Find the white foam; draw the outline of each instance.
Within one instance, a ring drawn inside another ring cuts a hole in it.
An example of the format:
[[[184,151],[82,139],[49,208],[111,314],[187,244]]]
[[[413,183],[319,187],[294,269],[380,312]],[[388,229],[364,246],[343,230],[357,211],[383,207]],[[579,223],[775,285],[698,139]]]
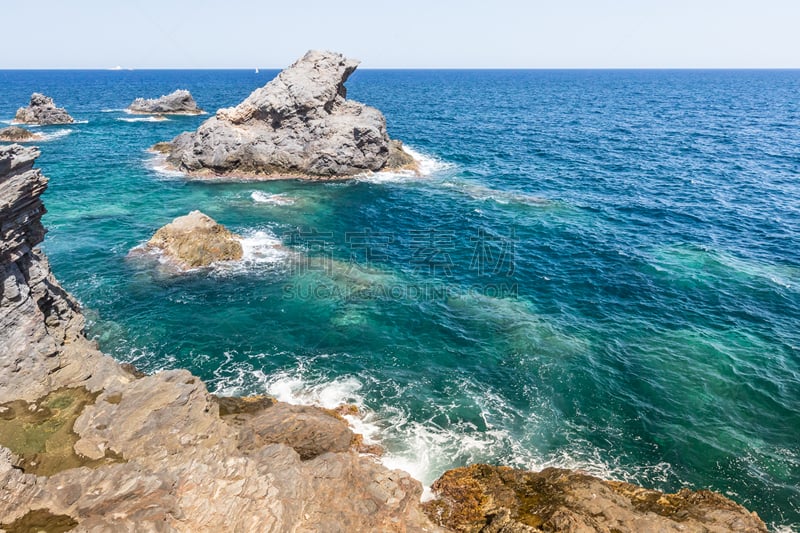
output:
[[[282,241],[273,234],[265,230],[258,230],[250,233],[243,237],[241,241],[243,252],[243,257],[241,261],[246,264],[254,265],[261,264],[273,264],[282,262],[288,259],[292,252],[282,246]]]
[[[124,112],[125,110],[126,109],[118,108],[112,108],[110,109],[102,109],[101,112],[104,113],[120,112]]]
[[[295,203],[294,199],[283,194],[270,194],[259,191],[252,191],[251,196],[252,200],[257,203],[263,203],[273,205],[291,205]]]
[[[376,172],[370,172],[357,175],[353,178],[358,181],[378,184],[391,183],[399,183],[426,178],[436,173],[446,169],[452,168],[454,165],[436,158],[432,156],[424,154],[404,145],[403,149],[413,157],[418,166],[418,170],[388,170]]]
[[[161,177],[166,179],[185,178],[186,174],[173,168],[167,163],[165,154],[149,151],[150,157],[145,160],[145,166],[150,170]]]
[[[115,120],[133,123],[136,122],[160,122],[169,121],[169,119],[161,115],[154,115],[156,116],[151,116],[131,118],[119,117]]]

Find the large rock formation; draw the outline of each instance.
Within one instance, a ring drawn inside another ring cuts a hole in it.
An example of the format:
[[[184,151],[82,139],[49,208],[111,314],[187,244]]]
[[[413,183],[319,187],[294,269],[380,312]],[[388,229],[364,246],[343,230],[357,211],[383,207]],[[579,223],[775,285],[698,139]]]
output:
[[[191,94],[188,90],[177,90],[172,93],[155,99],[151,99],[137,98],[128,106],[127,110],[132,113],[141,114],[180,114],[193,115],[203,113],[203,110],[199,108]]]
[[[44,238],[42,195],[48,180],[33,166],[38,150],[15,145],[0,148],[0,424],[0,531],[249,531],[404,532],[453,530],[494,532],[583,531],[767,531],[760,520],[726,498],[713,493],[684,491],[670,495],[561,470],[545,470],[541,474],[479,465],[448,472],[433,487],[439,497],[423,508],[439,525],[423,513],[420,484],[401,471],[386,469],[373,458],[358,453],[361,442],[337,413],[312,407],[287,405],[264,397],[220,398],[210,394],[201,380],[181,369],[145,376],[100,353],[83,335],[83,319],[77,302],[59,286],[37,244]]]
[[[414,160],[402,148],[402,143],[390,141],[386,131],[385,118],[377,109],[346,99],[345,82],[357,67],[359,62],[331,52],[310,51],[262,88],[256,90],[238,106],[219,110],[216,115],[203,123],[196,132],[187,132],[173,140],[167,161],[177,169],[198,175],[223,175],[267,178],[276,177],[333,178],[386,169],[413,166]]]
[[[478,464],[446,472],[432,487],[437,498],[424,504],[425,512],[439,525],[464,533],[492,532],[517,533],[552,531],[573,533],[604,532],[630,533],[649,532],[716,532],[767,533],[766,525],[755,514],[717,493],[684,489],[674,494],[667,494],[623,482],[605,481],[592,476],[567,470],[551,468],[535,472]]]
[[[28,107],[19,108],[17,112],[14,120],[19,123],[44,125],[65,124],[73,123],[74,119],[70,116],[64,108],[57,108],[52,98],[39,93],[33,93]]]
[[[27,142],[39,140],[42,138],[42,134],[32,132],[29,130],[16,126],[12,126],[0,129],[0,141],[9,142]]]
[[[240,237],[234,234],[208,216],[196,210],[184,216],[176,218],[170,223],[160,228],[148,242],[146,247],[158,249],[177,266],[183,270],[208,266],[214,262],[238,260],[242,258],[243,250]]]

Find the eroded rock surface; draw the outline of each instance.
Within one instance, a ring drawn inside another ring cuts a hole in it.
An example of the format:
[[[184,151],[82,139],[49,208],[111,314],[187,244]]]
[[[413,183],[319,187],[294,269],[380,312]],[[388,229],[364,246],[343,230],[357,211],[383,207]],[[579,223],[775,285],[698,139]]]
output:
[[[622,482],[605,481],[592,476],[567,470],[551,468],[535,472],[477,464],[447,472],[431,486],[437,499],[423,503],[427,515],[442,526],[461,532],[521,533],[551,531],[574,533],[584,532],[627,533],[654,532],[720,532],[767,533],[766,525],[755,514],[717,493],[685,489],[675,494],[667,494]]]
[[[158,249],[175,263],[182,270],[208,266],[214,262],[238,260],[244,255],[240,237],[234,234],[208,216],[196,210],[184,216],[176,218],[170,223],[160,228],[148,242],[146,247]]]
[[[70,116],[64,108],[58,108],[55,104],[52,98],[39,93],[33,93],[31,97],[29,105],[18,109],[14,120],[19,123],[44,125],[65,124],[73,123],[74,119]]]
[[[42,135],[23,128],[16,126],[11,126],[9,127],[0,129],[0,141],[9,142],[28,142],[42,139]]]
[[[413,168],[414,161],[402,148],[402,143],[392,143],[387,135],[385,117],[376,109],[346,98],[345,82],[357,67],[358,62],[333,52],[310,51],[265,86],[256,90],[236,107],[221,109],[194,132],[184,133],[173,140],[167,161],[177,169],[197,175],[221,175],[268,178],[280,177],[333,178],[392,168]]]
[[[129,112],[140,114],[180,114],[193,115],[203,113],[188,90],[177,90],[172,93],[157,98],[151,99],[137,98],[127,108]]]

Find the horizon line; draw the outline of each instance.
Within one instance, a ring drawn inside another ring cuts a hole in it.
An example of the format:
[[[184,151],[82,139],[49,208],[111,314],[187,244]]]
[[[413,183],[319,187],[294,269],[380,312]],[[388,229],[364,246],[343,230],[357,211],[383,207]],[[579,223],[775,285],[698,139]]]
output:
[[[765,67],[761,66],[753,67],[742,66],[732,67],[720,66],[676,67],[641,67],[637,66],[629,67],[620,67],[606,66],[604,67],[359,67],[358,71],[384,70],[401,71],[436,71],[449,70],[456,71],[475,70],[498,71],[567,71],[630,70],[672,71],[681,70],[685,71],[730,70],[752,71],[800,70],[800,66],[782,67]],[[51,67],[39,68],[35,67],[13,68],[0,67],[0,72],[17,71],[103,71],[112,72],[198,70],[237,71],[251,71],[255,69],[267,71],[282,71],[289,67],[284,67],[122,67]]]

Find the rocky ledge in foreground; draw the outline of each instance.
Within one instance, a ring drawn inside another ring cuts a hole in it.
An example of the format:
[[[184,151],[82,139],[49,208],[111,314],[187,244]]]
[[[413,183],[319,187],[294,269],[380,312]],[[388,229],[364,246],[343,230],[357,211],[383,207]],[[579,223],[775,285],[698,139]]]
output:
[[[29,142],[43,139],[41,133],[35,133],[23,128],[16,126],[12,126],[0,129],[0,141],[7,142]]]
[[[385,468],[368,451],[338,413],[313,407],[288,405],[265,397],[223,398],[209,394],[204,383],[184,369],[144,375],[105,356],[83,335],[84,319],[77,303],[52,276],[45,255],[35,247],[46,234],[40,220],[45,210],[40,198],[48,181],[34,165],[38,150],[15,145],[0,148],[0,347],[0,527],[5,531],[290,531],[371,532],[464,531],[504,532],[539,531],[767,531],[762,522],[731,501],[704,491],[666,495],[625,484],[602,481],[566,471],[545,471],[540,474],[478,465],[449,472],[433,486],[440,499],[420,504],[421,485],[404,472]]]
[[[342,178],[365,172],[401,168],[415,168],[415,161],[402,147],[402,142],[389,140],[384,116],[377,109],[346,99],[345,82],[357,67],[358,62],[333,52],[310,51],[265,86],[256,90],[237,107],[221,109],[195,131],[182,134],[172,141],[167,158],[168,163],[177,169],[198,176],[224,176],[260,178],[298,177],[316,179]]]
[[[135,114],[177,114],[194,115],[203,113],[188,90],[177,90],[172,93],[158,98],[152,99],[137,98],[128,106],[127,111]]]
[[[19,108],[15,117],[15,122],[26,124],[44,125],[67,124],[74,123],[74,119],[70,116],[64,108],[57,108],[52,98],[39,93],[33,93],[28,106]]]
[[[442,526],[460,532],[495,532],[514,533],[552,531],[575,533],[582,532],[636,533],[643,532],[719,532],[766,533],[766,526],[757,515],[717,493],[684,489],[674,494],[667,494],[623,482],[607,481],[585,474],[568,470],[549,468],[539,472],[478,464],[446,472],[431,488],[438,498],[422,504],[431,520]]]
[[[145,246],[150,249],[157,249],[180,269],[185,270],[208,266],[215,262],[222,261],[232,261],[241,259],[243,255],[243,250],[240,237],[236,235],[208,216],[199,211],[195,210],[184,216],[178,217],[168,224],[159,229]]]

